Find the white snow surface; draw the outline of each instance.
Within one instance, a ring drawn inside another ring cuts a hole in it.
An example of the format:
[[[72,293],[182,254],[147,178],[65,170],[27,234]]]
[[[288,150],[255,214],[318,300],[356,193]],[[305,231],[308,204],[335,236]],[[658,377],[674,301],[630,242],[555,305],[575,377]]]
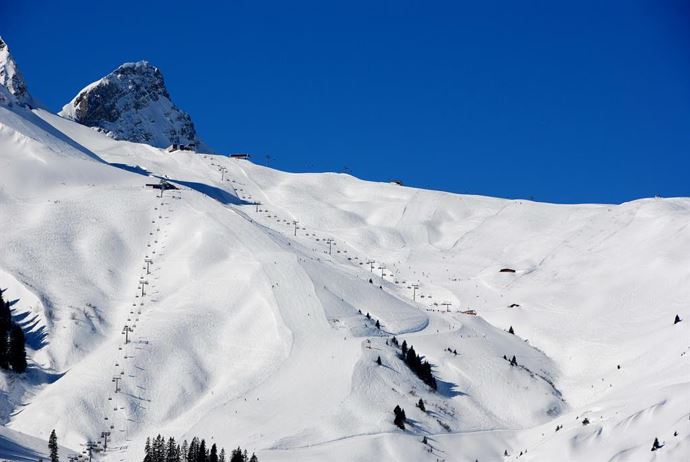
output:
[[[475,461],[690,461],[690,198],[646,199],[618,205],[558,205],[436,192],[366,181],[342,174],[290,174],[219,155],[166,151],[147,145],[118,140],[45,111],[0,107],[0,285],[29,338],[30,371],[24,375],[2,374],[0,458],[29,460],[54,428],[68,452],[112,426],[112,449],[98,456],[106,460],[142,460],[145,437],[160,433],[180,440],[197,435],[228,449],[241,445],[265,461]],[[389,341],[394,334],[432,362],[439,385],[435,393],[408,370]],[[180,188],[161,197],[145,184],[156,183],[164,176]],[[409,421],[405,432],[392,425],[394,406],[404,407]],[[665,445],[659,451],[650,451],[655,436]],[[114,393],[113,377],[120,377],[122,392]],[[510,366],[503,356],[516,356],[519,366]],[[125,345],[123,325],[134,327]],[[414,407],[422,397],[427,412]],[[148,275],[145,259],[153,260]]]

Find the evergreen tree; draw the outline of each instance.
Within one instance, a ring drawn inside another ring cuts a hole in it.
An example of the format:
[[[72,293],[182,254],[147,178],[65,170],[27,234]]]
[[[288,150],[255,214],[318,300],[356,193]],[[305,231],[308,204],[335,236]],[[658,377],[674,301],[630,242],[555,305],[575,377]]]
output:
[[[405,426],[404,426],[406,419],[404,410],[402,410],[399,406],[398,404],[394,409],[394,413],[395,417],[394,420],[394,424],[398,427],[403,430],[405,430]]]
[[[159,433],[153,442],[153,462],[166,462],[166,451],[165,440]]]
[[[246,462],[243,457],[242,451],[240,447],[237,447],[239,448],[233,450],[231,454],[230,462]]]
[[[411,346],[408,350],[405,359],[406,363],[414,370],[417,359],[417,356],[413,346]]]
[[[4,320],[8,322],[8,324],[11,320],[11,312],[9,304],[10,303],[5,301],[2,295],[2,291],[0,289],[0,320]]]
[[[218,462],[217,445],[214,443],[211,448],[211,450],[209,456],[209,462]]]
[[[674,325],[682,321],[681,320],[681,319],[678,314],[675,317],[674,321]]]
[[[16,324],[12,324],[10,332],[9,350],[8,357],[10,365],[15,372],[21,373],[25,371],[27,367],[25,344],[25,337],[23,331],[20,326]]]
[[[663,446],[661,445],[660,444],[658,438],[655,438],[653,443],[651,451],[655,451],[661,448]]]
[[[249,458],[249,462],[258,462],[258,457],[253,453],[250,459]]]
[[[185,439],[182,444],[180,448],[180,461],[183,462],[187,462],[189,447],[187,440]]]
[[[220,454],[219,455],[218,462],[226,462],[226,457],[224,448],[221,448]]]
[[[517,366],[518,364],[516,358],[516,357],[514,354],[510,361],[511,366]]]
[[[9,324],[6,324],[4,320],[0,320],[0,368],[5,370],[9,369]]]
[[[407,342],[404,340],[401,347],[401,351],[404,359],[406,357],[408,349]]]
[[[11,311],[9,306],[9,302],[5,302],[2,297],[2,293],[0,291],[0,368],[5,369],[9,369],[9,335],[11,327]]]
[[[508,333],[513,334],[514,334],[514,330],[512,326],[513,325],[511,325],[508,331]]]
[[[376,362],[379,366],[383,364],[382,363],[380,356],[379,355],[376,361]]]
[[[58,442],[56,434],[53,428],[50,435],[48,444],[50,453],[50,458],[51,462],[59,462],[58,447]]]
[[[144,462],[153,462],[152,452],[151,441],[150,437],[147,437],[145,445],[145,453]]]
[[[375,326],[378,330],[379,329],[381,328],[379,320],[377,320]]]
[[[177,451],[177,445],[173,437],[170,437],[167,444],[165,462],[179,462],[179,455]]]
[[[206,444],[204,439],[201,439],[198,450],[196,462],[207,462],[207,453]]]
[[[187,456],[187,462],[197,462],[197,457],[199,449],[199,441],[197,437],[194,437],[191,442],[189,446],[189,448]]]
[[[424,412],[426,412],[426,410],[424,402],[422,398],[420,398],[418,403],[417,405],[420,410]]]

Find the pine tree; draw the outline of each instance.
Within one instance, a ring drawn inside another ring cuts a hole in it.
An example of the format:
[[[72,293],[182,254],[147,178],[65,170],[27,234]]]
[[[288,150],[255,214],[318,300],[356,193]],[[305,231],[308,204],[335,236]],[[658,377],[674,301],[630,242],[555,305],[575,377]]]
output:
[[[514,330],[512,326],[513,325],[511,325],[508,331],[509,334],[514,334]]]
[[[405,428],[404,424],[406,420],[405,411],[398,406],[400,405],[396,405],[394,409],[394,413],[395,417],[394,420],[394,424],[398,427],[403,430],[405,430]]]
[[[179,462],[179,455],[177,451],[177,445],[173,437],[170,437],[167,444],[165,462]]]
[[[21,373],[25,371],[27,367],[25,344],[25,337],[23,331],[20,326],[16,324],[12,324],[10,332],[9,352],[8,357],[10,365],[15,372]]]
[[[408,349],[407,342],[404,340],[401,347],[401,351],[404,359],[406,357]]]
[[[187,462],[189,447],[187,440],[185,439],[182,444],[180,448],[180,461],[183,462]]]
[[[242,452],[240,447],[237,447],[239,448],[233,450],[231,455],[230,462],[246,462],[243,457]]]
[[[381,328],[379,320],[377,320],[375,326],[378,330],[379,329]]]
[[[515,355],[513,355],[512,359],[510,361],[511,366],[516,366],[518,365]]]
[[[198,450],[196,462],[207,462],[207,453],[206,444],[204,439],[201,439],[201,441],[199,445]]]
[[[258,457],[253,453],[250,459],[249,458],[249,462],[258,462]]]
[[[426,410],[424,402],[422,398],[420,398],[418,403],[417,405],[420,410],[424,412],[426,412]]]
[[[0,318],[0,368],[5,369],[5,370],[9,369],[9,333],[10,325]]]
[[[214,443],[211,448],[210,454],[209,457],[209,462],[218,462],[217,445]]]
[[[51,432],[49,439],[49,444],[48,444],[50,452],[50,458],[51,462],[59,462],[58,447],[58,442],[56,434],[54,428]]]
[[[412,346],[407,350],[407,354],[405,359],[407,364],[409,365],[414,371],[417,358],[417,356],[413,346]]]
[[[150,437],[147,437],[145,445],[145,453],[144,462],[153,462],[152,450]]]
[[[0,368],[5,369],[9,369],[9,335],[11,328],[11,311],[9,306],[9,302],[5,302],[2,297],[2,293],[0,291]]]
[[[189,448],[187,456],[187,462],[197,462],[197,458],[199,447],[199,441],[197,437],[194,437],[191,442],[189,446]]]
[[[681,320],[681,319],[678,314],[675,317],[674,321],[674,325],[682,321]]]
[[[660,444],[658,438],[655,438],[654,442],[653,443],[651,451],[655,451],[661,448],[663,446],[661,445]]]
[[[221,450],[219,456],[218,462],[226,462],[226,457],[224,448],[221,448]]]
[[[380,367],[382,364],[382,362],[380,357],[379,355],[376,361],[376,362]]]
[[[163,436],[159,434],[154,440],[153,445],[153,458],[154,462],[166,462],[166,447],[165,440]]]

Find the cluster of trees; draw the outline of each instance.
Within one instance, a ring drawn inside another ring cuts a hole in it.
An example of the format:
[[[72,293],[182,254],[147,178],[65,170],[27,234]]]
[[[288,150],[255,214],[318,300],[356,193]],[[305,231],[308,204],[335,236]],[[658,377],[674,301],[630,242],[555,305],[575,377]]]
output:
[[[375,326],[377,329],[381,329],[380,321],[378,320],[376,320]],[[372,319],[370,314],[368,311],[366,314],[366,318],[370,320]],[[357,311],[359,311],[359,314],[363,314],[362,313],[361,309]]]
[[[432,368],[430,363],[422,359],[422,357],[416,353],[413,346],[408,347],[406,341],[403,341],[401,348],[401,357],[411,370],[425,383],[435,390],[437,389],[437,382],[432,373]]]
[[[0,290],[0,368],[6,370],[10,369],[19,373],[23,372],[27,369],[27,365],[25,345],[25,337],[22,328],[17,324],[12,322],[10,304],[4,300]]]
[[[216,443],[207,448],[205,440],[194,437],[189,444],[185,439],[181,445],[177,443],[173,437],[166,439],[160,435],[153,438],[147,438],[145,448],[145,453],[144,462],[258,462],[258,457],[253,453],[250,457],[245,449],[244,451],[239,447],[233,450],[228,456],[222,447],[219,452]]]

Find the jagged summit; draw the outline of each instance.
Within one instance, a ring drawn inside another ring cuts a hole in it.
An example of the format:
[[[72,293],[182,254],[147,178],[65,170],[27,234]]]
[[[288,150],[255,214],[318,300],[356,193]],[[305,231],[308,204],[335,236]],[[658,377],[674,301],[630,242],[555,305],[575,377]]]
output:
[[[10,53],[7,43],[0,36],[0,88],[0,101],[15,102],[24,105],[35,106],[35,103],[20,72],[16,63]]]
[[[140,61],[135,63],[125,63],[108,75],[84,88],[76,97],[61,110],[60,115],[90,127],[96,127],[116,139],[148,144],[158,147],[166,147],[172,144],[196,145],[198,150],[209,150],[198,137],[193,123],[189,115],[175,106],[165,86],[163,75],[158,68],[146,61]]]

